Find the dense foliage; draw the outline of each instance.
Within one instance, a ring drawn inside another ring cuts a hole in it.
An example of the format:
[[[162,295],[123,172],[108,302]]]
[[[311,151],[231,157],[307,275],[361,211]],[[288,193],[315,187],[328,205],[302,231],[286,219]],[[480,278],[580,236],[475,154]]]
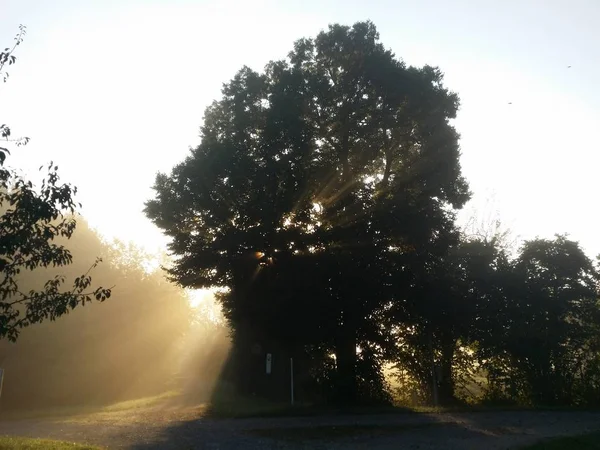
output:
[[[475,379],[488,378],[485,395],[544,401],[573,401],[572,378],[597,369],[590,349],[594,348],[597,311],[597,270],[576,244],[565,237],[527,242],[516,259],[511,258],[496,238],[480,239],[463,235],[455,224],[455,211],[465,204],[470,194],[459,165],[459,136],[451,122],[459,107],[458,97],[443,86],[441,71],[434,67],[410,68],[382,45],[372,22],[348,26],[334,25],[314,38],[297,40],[287,59],[269,63],[261,74],[244,66],[223,89],[223,97],[206,109],[201,144],[168,175],[158,174],[155,185],[156,197],[147,203],[145,214],[169,236],[174,263],[168,270],[171,280],[187,288],[222,288],[220,300],[234,335],[230,374],[240,391],[282,397],[288,389],[289,358],[294,358],[298,389],[306,397],[319,396],[340,401],[387,400],[388,392],[382,368],[391,362],[424,400],[454,401]],[[265,375],[265,354],[273,354],[273,374]]]

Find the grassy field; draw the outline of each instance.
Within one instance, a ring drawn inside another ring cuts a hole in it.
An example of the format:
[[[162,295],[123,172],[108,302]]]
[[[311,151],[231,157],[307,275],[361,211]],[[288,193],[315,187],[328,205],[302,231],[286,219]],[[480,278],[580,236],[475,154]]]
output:
[[[277,417],[293,417],[343,414],[349,415],[396,414],[419,414],[468,413],[517,412],[539,411],[544,412],[597,412],[598,408],[540,406],[470,405],[445,407],[396,405],[362,406],[340,408],[324,405],[298,404],[292,406],[288,403],[277,403],[257,398],[237,397],[226,398],[214,402],[205,404],[205,415],[217,418]]]
[[[38,439],[32,439],[13,437],[0,437],[0,450],[100,450],[100,447],[89,446],[66,442]]]
[[[92,417],[122,414],[129,412],[137,412],[164,407],[184,407],[194,410],[198,416],[217,418],[280,417],[293,417],[331,415],[414,414],[423,413],[427,414],[446,413],[479,412],[538,411],[597,411],[597,409],[573,408],[500,406],[476,405],[449,407],[415,407],[398,405],[382,406],[361,406],[341,409],[333,406],[304,404],[297,404],[293,406],[286,402],[275,402],[253,397],[244,397],[231,395],[221,396],[212,402],[195,401],[177,391],[170,391],[159,395],[105,405],[88,405],[17,411],[0,411],[0,420],[40,419],[44,418],[61,419],[86,416]]]
[[[536,444],[524,448],[521,450],[600,450],[600,433],[599,432],[578,436],[558,438]]]
[[[176,391],[170,391],[159,395],[132,400],[124,401],[107,405],[88,405],[48,408],[32,410],[0,411],[0,418],[3,420],[16,420],[40,418],[61,418],[87,414],[96,413],[109,413],[144,409],[163,404],[169,401],[174,401],[182,395]]]

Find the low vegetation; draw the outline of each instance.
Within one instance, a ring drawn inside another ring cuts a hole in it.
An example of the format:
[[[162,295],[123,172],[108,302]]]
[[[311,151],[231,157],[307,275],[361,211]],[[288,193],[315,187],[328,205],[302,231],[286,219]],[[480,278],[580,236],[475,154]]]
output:
[[[170,402],[176,403],[181,397],[181,392],[175,391],[170,391],[158,395],[104,405],[79,405],[59,407],[54,407],[0,411],[0,419],[4,421],[9,420],[40,419],[44,418],[61,419],[101,414],[107,414],[140,411],[162,406]]]
[[[14,437],[0,437],[0,450],[101,450],[101,447],[92,446],[83,444],[79,444],[67,442],[42,439],[33,439]]]

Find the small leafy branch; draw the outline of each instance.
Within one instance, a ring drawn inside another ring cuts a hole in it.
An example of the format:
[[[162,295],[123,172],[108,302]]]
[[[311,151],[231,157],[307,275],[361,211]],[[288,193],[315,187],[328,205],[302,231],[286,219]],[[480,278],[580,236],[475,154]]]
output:
[[[24,293],[19,287],[19,274],[41,268],[66,266],[72,263],[73,258],[68,249],[54,241],[58,238],[70,238],[75,230],[76,222],[74,215],[79,204],[73,199],[78,189],[69,184],[61,183],[57,172],[58,167],[51,163],[47,167],[48,173],[43,182],[40,190],[35,189],[31,181],[25,180],[10,169],[0,168],[0,207],[2,211],[0,218],[0,338],[17,339],[20,329],[47,319],[53,320],[79,305],[84,305],[93,299],[103,301],[110,297],[111,289],[99,288],[90,291],[91,281],[90,272],[101,260],[96,261],[85,274],[75,280],[72,291],[60,291],[66,280],[60,275],[48,281],[41,290]]]
[[[89,273],[101,260],[97,259],[86,273],[76,278],[71,290],[62,290],[66,278],[59,275],[47,281],[42,289],[23,292],[19,285],[21,272],[42,268],[67,266],[72,263],[72,256],[69,250],[55,242],[57,238],[70,239],[76,227],[75,215],[77,206],[82,207],[74,199],[78,189],[70,184],[60,182],[58,167],[52,161],[47,167],[47,175],[38,191],[30,181],[25,179],[14,170],[5,166],[6,157],[11,154],[7,148],[0,146],[0,339],[5,338],[15,342],[21,329],[44,320],[54,320],[79,305],[83,306],[93,300],[103,301],[111,296],[111,289],[101,288],[91,289],[92,280]],[[21,24],[13,46],[0,53],[0,73],[6,83],[9,74],[3,72],[4,66],[15,64],[14,50],[22,43],[26,28]],[[0,127],[0,139],[18,146],[27,144],[30,138],[11,139],[11,128],[3,123]]]
[[[4,65],[13,65],[16,61],[16,57],[14,53],[16,49],[23,41],[26,31],[26,27],[23,25],[19,25],[19,33],[14,37],[15,42],[13,46],[5,48],[4,51],[0,52],[0,77],[2,77],[4,82],[7,82],[9,76],[8,72],[4,71]],[[0,124],[0,138],[7,142],[13,142],[16,146],[26,145],[30,139],[29,137],[23,137],[15,139],[11,139],[11,130],[9,126],[5,124]],[[0,148],[0,165],[3,165],[7,155],[10,154],[9,150],[1,145]]]
[[[12,47],[8,47],[4,49],[4,51],[0,52],[0,75],[5,83],[8,80],[9,76],[8,72],[3,71],[5,65],[13,65],[16,61],[16,57],[13,55],[16,49],[23,41],[24,37],[26,33],[26,26],[21,24],[19,27],[19,33],[14,37],[15,42]]]
[[[100,287],[93,290],[89,290],[93,279],[89,274],[102,260],[98,258],[86,273],[76,278],[70,291],[62,291],[61,287],[65,284],[65,276],[57,275],[45,283],[43,289],[38,291],[32,290],[26,293],[20,292],[13,279],[7,282],[6,277],[0,288],[0,297],[2,301],[0,305],[0,338],[6,338],[13,342],[17,340],[21,329],[44,320],[55,320],[78,306],[83,306],[95,300],[102,302],[111,297],[111,291],[114,286],[108,289]]]

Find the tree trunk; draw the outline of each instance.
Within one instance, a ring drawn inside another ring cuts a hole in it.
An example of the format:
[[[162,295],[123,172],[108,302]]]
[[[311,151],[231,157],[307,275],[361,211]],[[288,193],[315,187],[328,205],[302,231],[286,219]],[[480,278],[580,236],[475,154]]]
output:
[[[351,405],[357,402],[357,389],[356,370],[357,356],[356,349],[357,343],[356,332],[350,325],[341,325],[340,332],[336,344],[336,358],[337,364],[338,386],[336,390],[335,400],[341,404]]]
[[[452,367],[455,350],[456,342],[452,337],[442,342],[440,366],[438,377],[438,385],[439,399],[441,404],[452,404],[455,400],[454,389],[455,389],[453,377],[453,371]]]

